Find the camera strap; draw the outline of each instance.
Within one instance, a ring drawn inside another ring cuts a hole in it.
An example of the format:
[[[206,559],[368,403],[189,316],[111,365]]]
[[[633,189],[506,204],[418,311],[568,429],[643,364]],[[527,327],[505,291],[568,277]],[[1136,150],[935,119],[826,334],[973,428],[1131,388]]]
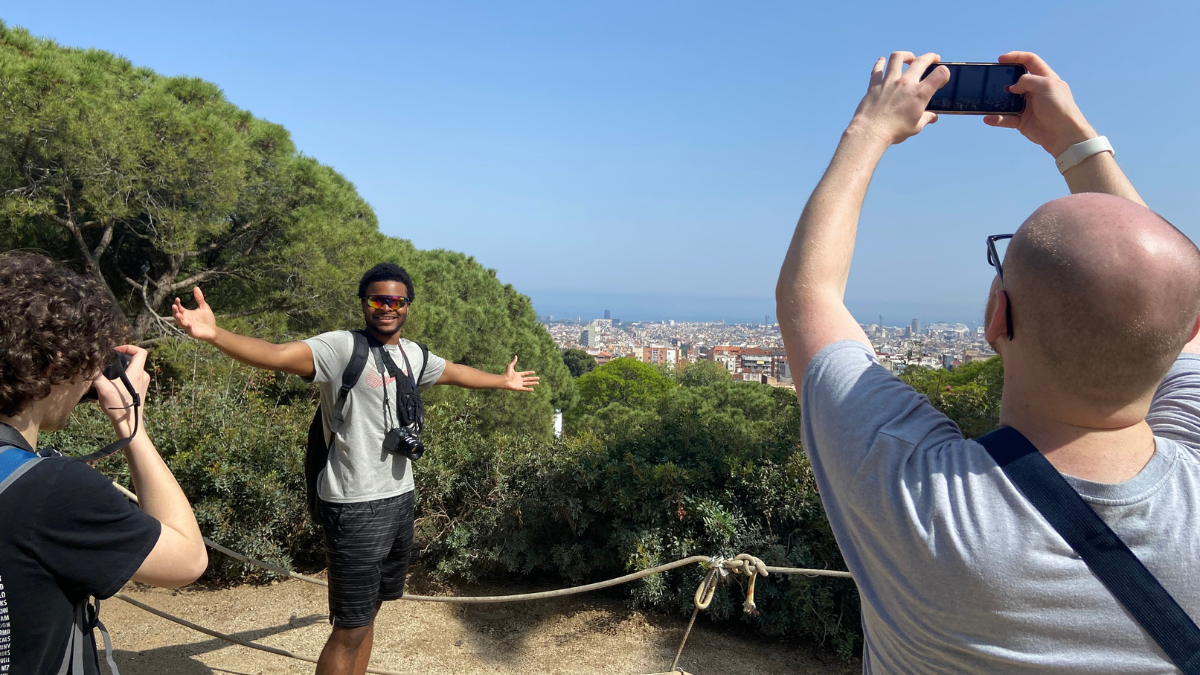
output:
[[[1169,593],[1120,538],[1020,431],[1008,427],[1002,427],[978,439],[1012,483],[1079,555],[1092,571],[1185,675],[1200,675],[1200,629]]]
[[[134,428],[130,436],[120,439],[106,446],[100,450],[82,457],[83,461],[91,464],[127,447],[139,430],[140,422],[140,408],[142,403],[140,395],[127,377],[126,370],[132,358],[122,352],[115,352],[114,360],[101,372],[104,378],[111,381],[120,380],[131,396],[131,405],[123,407],[127,410],[132,409],[134,417]],[[90,398],[95,398],[93,390]]]
[[[418,381],[403,346],[398,346],[408,374],[402,373],[388,351],[373,335],[369,335],[371,350],[378,372],[385,376],[383,388],[385,416],[389,406],[386,377],[392,377],[396,384],[396,423],[405,426],[416,424],[419,428],[423,423],[423,408],[421,404],[417,387]]]

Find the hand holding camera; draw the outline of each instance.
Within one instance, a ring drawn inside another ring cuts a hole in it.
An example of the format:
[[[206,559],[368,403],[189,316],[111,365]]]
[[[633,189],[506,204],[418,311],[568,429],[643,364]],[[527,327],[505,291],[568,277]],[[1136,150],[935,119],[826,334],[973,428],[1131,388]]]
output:
[[[124,345],[116,348],[115,360],[92,380],[94,391],[101,408],[109,418],[118,436],[125,438],[133,436],[140,430],[144,433],[141,417],[143,405],[151,378],[145,371],[145,365],[148,354],[147,350],[131,345]]]

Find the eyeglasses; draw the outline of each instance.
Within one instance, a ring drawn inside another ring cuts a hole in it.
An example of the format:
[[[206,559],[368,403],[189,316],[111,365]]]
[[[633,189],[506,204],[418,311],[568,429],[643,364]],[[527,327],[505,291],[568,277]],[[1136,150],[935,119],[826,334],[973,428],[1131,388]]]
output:
[[[403,308],[412,302],[407,296],[383,295],[371,295],[366,298],[367,305],[376,309],[385,309],[394,310]]]
[[[997,235],[991,235],[987,237],[987,260],[989,264],[995,268],[999,277],[1003,280],[1002,265],[1003,256],[997,252],[996,241],[1009,240],[1015,235],[1011,234],[1001,234]]]
[[[1014,234],[1000,234],[987,236],[987,262],[996,269],[997,276],[1003,281],[1002,263],[1003,257],[997,250],[996,242],[1010,240]],[[1009,341],[1012,341],[1014,336],[1011,309],[1011,298],[1005,290],[1006,300],[1006,319],[1007,337]]]

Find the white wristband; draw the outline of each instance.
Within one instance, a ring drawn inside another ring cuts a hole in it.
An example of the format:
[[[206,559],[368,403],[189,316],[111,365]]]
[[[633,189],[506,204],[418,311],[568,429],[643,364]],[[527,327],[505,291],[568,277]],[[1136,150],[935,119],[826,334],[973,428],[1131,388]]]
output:
[[[1101,152],[1111,152],[1115,158],[1115,152],[1105,135],[1094,138],[1072,145],[1056,158],[1056,165],[1059,171],[1063,173],[1090,157]]]

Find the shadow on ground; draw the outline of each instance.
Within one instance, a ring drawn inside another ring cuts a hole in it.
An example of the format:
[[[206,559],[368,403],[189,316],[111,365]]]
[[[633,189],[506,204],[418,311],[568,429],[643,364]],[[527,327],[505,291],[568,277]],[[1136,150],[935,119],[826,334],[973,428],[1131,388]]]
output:
[[[162,675],[167,672],[173,675],[253,675],[237,671],[210,667],[192,658],[235,645],[223,640],[214,638],[203,642],[178,645],[140,651],[114,650],[114,657],[122,675]],[[287,624],[230,634],[240,640],[255,641],[326,621],[325,615],[310,615],[291,619]]]

